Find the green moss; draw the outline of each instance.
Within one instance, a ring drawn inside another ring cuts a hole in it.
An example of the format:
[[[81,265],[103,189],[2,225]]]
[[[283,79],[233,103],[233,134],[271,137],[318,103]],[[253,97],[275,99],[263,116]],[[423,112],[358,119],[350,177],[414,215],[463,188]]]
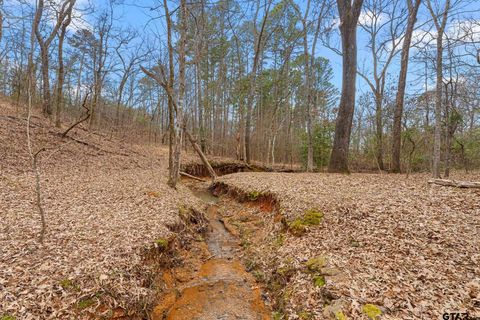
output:
[[[162,250],[165,250],[168,246],[168,240],[164,238],[160,238],[156,240],[155,239],[154,243],[156,246]]]
[[[285,235],[282,233],[281,233],[273,239],[273,245],[276,247],[281,247],[284,243],[285,239]]]
[[[313,226],[318,225],[320,224],[323,217],[323,214],[315,209],[311,209],[306,212],[303,219],[303,224],[309,226]]]
[[[0,319],[1,320],[15,320],[17,319],[13,316],[9,315],[3,315]]]
[[[296,219],[289,223],[289,229],[292,234],[296,236],[300,236],[306,233],[307,229],[305,225],[304,224],[302,219]]]
[[[78,285],[73,282],[72,280],[68,279],[64,279],[59,283],[61,287],[65,290],[74,290],[78,291],[79,289]]]
[[[260,270],[254,270],[253,272],[252,270],[252,275],[253,275],[257,282],[265,282],[266,277],[264,273]]]
[[[317,287],[322,287],[326,284],[326,280],[324,276],[322,275],[315,275],[313,278],[314,285]]]
[[[343,312],[341,311],[337,311],[335,314],[335,319],[338,320],[347,320],[347,318]]]
[[[251,242],[250,242],[246,239],[242,239],[240,245],[243,249],[247,249],[251,246]]]
[[[370,319],[374,320],[375,319],[379,316],[381,315],[381,310],[376,306],[372,304],[365,304],[362,308],[363,313],[365,313],[369,318]]]
[[[309,320],[313,319],[313,315],[309,312],[305,311],[301,311],[297,314],[299,318],[299,319],[304,320]]]
[[[323,218],[323,214],[315,209],[311,209],[306,212],[302,218],[298,218],[292,221],[288,224],[290,232],[296,236],[300,236],[306,233],[307,227],[312,226],[316,226],[320,224]]]
[[[182,205],[178,208],[179,214],[182,218],[185,218],[189,216],[189,212],[190,210],[186,207]]]
[[[81,299],[77,304],[78,308],[81,309],[85,309],[93,305],[96,302],[93,299],[89,298],[83,298],[85,299]]]
[[[272,320],[281,320],[285,319],[285,318],[283,314],[283,313],[277,311],[273,311],[275,312],[272,312]]]
[[[276,270],[276,273],[284,277],[286,277],[292,274],[294,270],[295,270],[293,266],[289,265],[287,265],[282,267],[281,267]]]
[[[256,201],[261,195],[261,192],[256,191],[252,191],[247,194],[247,196],[248,200],[252,201]]]
[[[327,265],[327,260],[325,257],[321,256],[317,256],[308,260],[305,264],[309,271],[316,272],[321,272],[321,269]]]

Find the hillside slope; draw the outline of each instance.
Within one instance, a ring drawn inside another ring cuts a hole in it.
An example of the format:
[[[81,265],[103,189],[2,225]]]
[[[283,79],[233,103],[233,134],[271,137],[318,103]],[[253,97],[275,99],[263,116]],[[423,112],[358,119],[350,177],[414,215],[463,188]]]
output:
[[[28,151],[25,118],[17,116],[13,107],[3,102],[0,109],[0,315],[11,315],[19,319],[69,319],[88,318],[90,312],[110,314],[121,309],[135,311],[141,306],[148,306],[154,292],[151,288],[155,265],[145,263],[145,254],[153,249],[155,240],[175,238],[171,230],[181,222],[178,213],[180,207],[198,206],[187,189],[180,186],[177,192],[166,186],[167,150],[159,147],[134,146],[98,133],[92,133],[79,128],[69,132],[69,138],[61,139],[60,130],[54,128],[41,115],[32,115],[31,122],[32,151],[47,148],[38,158],[43,207],[45,211],[47,228],[43,247],[37,242],[40,232],[40,217],[36,202],[35,183],[31,159]]]

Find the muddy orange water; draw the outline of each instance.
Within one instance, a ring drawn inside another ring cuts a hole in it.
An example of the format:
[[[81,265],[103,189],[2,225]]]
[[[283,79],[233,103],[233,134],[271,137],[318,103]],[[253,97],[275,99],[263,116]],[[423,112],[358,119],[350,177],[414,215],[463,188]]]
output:
[[[211,320],[228,320],[232,319],[257,320],[271,319],[271,312],[262,299],[261,291],[254,279],[245,269],[241,262],[235,258],[236,254],[240,249],[237,239],[228,232],[218,214],[218,208],[214,203],[217,199],[205,191],[197,191],[193,194],[209,203],[207,214],[210,226],[206,241],[211,258],[204,262],[189,281],[181,284],[162,297],[152,314],[152,320],[172,319],[193,320],[200,319]]]

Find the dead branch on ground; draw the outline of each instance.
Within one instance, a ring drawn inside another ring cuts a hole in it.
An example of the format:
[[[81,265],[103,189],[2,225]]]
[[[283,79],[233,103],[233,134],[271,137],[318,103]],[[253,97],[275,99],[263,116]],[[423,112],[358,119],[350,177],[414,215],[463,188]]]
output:
[[[207,181],[203,179],[189,174],[185,172],[181,171],[180,170],[180,175],[193,179],[199,181],[205,182]]]
[[[444,179],[431,179],[427,182],[430,184],[435,184],[443,186],[448,186],[460,188],[480,188],[480,182],[464,181],[460,181]]]

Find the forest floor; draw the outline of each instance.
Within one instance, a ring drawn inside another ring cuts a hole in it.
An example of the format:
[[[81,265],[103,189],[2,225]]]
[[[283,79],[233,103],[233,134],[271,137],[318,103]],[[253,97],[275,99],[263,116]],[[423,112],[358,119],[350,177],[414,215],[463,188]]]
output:
[[[208,217],[211,231],[204,235],[202,223],[187,225],[193,220],[206,218],[186,215],[206,211],[206,205],[182,182],[176,191],[167,186],[167,148],[133,145],[101,133],[75,128],[66,139],[40,115],[33,114],[30,128],[33,152],[46,148],[39,156],[40,185],[47,226],[44,245],[39,245],[40,219],[36,202],[35,181],[26,138],[26,121],[7,103],[0,104],[0,316],[13,315],[18,319],[73,319],[98,318],[133,319],[132,315],[145,315],[156,305],[152,318],[161,319],[166,301],[172,319],[181,319],[173,315],[183,308],[191,308],[184,294],[191,292],[198,298],[208,296],[222,302],[226,291],[206,281],[220,270],[225,277],[222,283],[238,282],[228,292],[235,301],[235,292],[247,288],[239,297],[248,297],[263,316],[272,305],[275,319],[334,319],[365,319],[380,312],[382,319],[438,319],[443,312],[467,311],[480,317],[480,191],[427,185],[428,175],[353,174],[349,175],[258,172],[233,173],[220,177],[212,190],[215,194],[229,193],[219,198],[213,218]],[[216,159],[219,169],[227,173],[249,169],[234,161],[225,166],[222,159]],[[185,162],[191,163],[190,172],[201,174],[203,170],[193,155],[186,155]],[[233,250],[235,259],[242,259],[243,266],[222,257],[225,251]],[[480,181],[480,173],[471,173],[467,176],[457,173],[454,177]],[[207,189],[208,183],[198,183],[194,188]],[[229,243],[232,236],[240,245]],[[170,281],[174,286],[163,290]],[[223,258],[214,263],[213,256]],[[220,290],[209,296],[206,292]]]
[[[337,174],[239,173],[221,177],[213,190],[217,193],[229,193],[234,199],[248,201],[240,203],[225,198],[220,206],[227,209],[224,218],[239,231],[246,251],[245,261],[249,268],[268,289],[276,310],[289,315],[289,319],[346,319],[368,319],[367,313],[381,313],[381,319],[440,319],[444,312],[467,312],[472,316],[480,317],[480,190],[427,185],[428,175],[359,174],[343,175]],[[480,181],[479,172],[466,175],[457,173],[454,178]],[[260,206],[248,205],[260,202]]]
[[[36,203],[35,178],[27,145],[25,116],[17,116],[15,110],[9,103],[1,102],[0,110],[0,316],[13,315],[18,319],[82,319],[91,314],[111,316],[124,316],[124,310],[140,314],[156,300],[155,291],[156,264],[148,262],[149,253],[158,251],[164,238],[173,243],[178,234],[178,226],[182,224],[179,209],[202,206],[186,187],[179,185],[177,192],[167,186],[167,148],[132,145],[101,133],[92,133],[79,128],[72,130],[67,138],[60,138],[61,130],[54,128],[41,114],[32,114],[30,130],[33,152],[46,147],[38,156],[42,202],[46,217],[46,231],[44,245],[38,243],[41,228],[39,211]]]

